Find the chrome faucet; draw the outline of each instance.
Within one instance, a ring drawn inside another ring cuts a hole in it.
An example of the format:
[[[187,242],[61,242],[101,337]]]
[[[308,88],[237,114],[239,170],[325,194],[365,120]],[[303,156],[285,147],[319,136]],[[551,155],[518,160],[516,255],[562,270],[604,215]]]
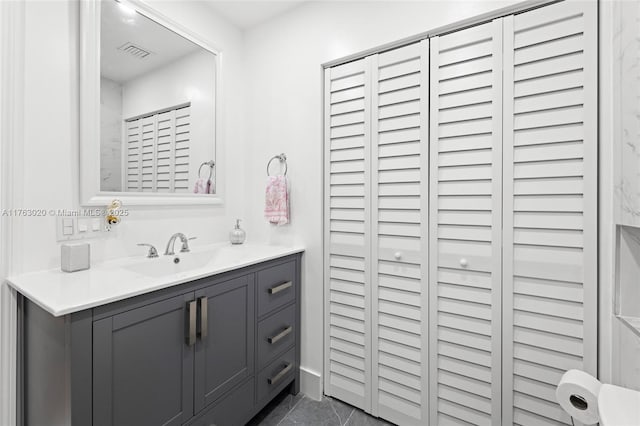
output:
[[[149,247],[147,258],[157,258],[158,256],[157,250],[156,249],[153,245],[145,243],[139,243],[136,245],[140,246],[144,246]]]
[[[175,255],[174,248],[176,238],[180,238],[182,245],[180,252],[183,253],[190,251],[188,244],[188,240],[196,238],[194,237],[188,238],[182,233],[174,233],[170,238],[165,251],[164,255]]]

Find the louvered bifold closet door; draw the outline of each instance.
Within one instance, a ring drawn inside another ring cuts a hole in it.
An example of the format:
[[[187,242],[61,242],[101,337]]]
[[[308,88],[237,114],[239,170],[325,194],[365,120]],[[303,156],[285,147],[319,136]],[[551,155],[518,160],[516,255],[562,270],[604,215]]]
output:
[[[506,18],[504,25],[505,64],[504,73],[504,283],[504,362],[503,407],[505,424],[536,425],[571,424],[571,419],[556,402],[555,390],[563,372],[574,367],[596,375],[597,347],[597,286],[596,228],[597,164],[597,2],[566,1]]]
[[[325,335],[325,393],[360,408],[371,411],[371,336],[370,219],[371,212],[370,201],[370,57],[325,70],[325,281]]]
[[[431,39],[430,88],[430,264],[429,300],[430,304],[430,425],[452,424],[501,425],[501,264],[501,205],[502,85],[502,22],[498,20]]]
[[[428,402],[427,359],[428,335],[427,331],[428,281],[427,257],[428,243],[428,149],[428,40],[372,56],[372,186],[372,376],[372,414],[402,425],[425,425],[428,421]]]

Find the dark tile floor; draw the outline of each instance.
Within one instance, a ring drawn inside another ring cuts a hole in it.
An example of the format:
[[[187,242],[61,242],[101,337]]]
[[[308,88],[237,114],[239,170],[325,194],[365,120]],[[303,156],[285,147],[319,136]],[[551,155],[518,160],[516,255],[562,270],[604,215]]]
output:
[[[391,424],[371,416],[360,410],[338,400],[327,397],[323,397],[322,401],[316,401],[305,396],[301,393],[295,396],[290,395],[286,389],[280,394],[248,423],[249,426],[289,426],[293,425],[310,426],[391,426]]]

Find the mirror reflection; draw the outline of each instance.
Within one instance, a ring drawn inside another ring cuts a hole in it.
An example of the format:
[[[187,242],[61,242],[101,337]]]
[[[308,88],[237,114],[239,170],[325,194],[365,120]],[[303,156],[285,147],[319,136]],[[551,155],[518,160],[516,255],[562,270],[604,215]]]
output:
[[[100,56],[101,137],[100,142],[100,190],[112,192],[143,192],[215,194],[215,103],[216,59],[215,54],[150,19],[124,4],[113,0],[101,1]]]

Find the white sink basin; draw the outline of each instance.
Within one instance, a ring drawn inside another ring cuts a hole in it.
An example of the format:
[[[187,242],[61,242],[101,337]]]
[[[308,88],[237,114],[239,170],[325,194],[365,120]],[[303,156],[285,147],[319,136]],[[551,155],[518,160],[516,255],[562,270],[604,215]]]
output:
[[[180,274],[193,270],[202,268],[213,261],[219,251],[213,251],[178,253],[172,256],[166,255],[162,255],[157,258],[146,258],[135,263],[123,266],[123,268],[140,275],[152,277],[159,277]]]

